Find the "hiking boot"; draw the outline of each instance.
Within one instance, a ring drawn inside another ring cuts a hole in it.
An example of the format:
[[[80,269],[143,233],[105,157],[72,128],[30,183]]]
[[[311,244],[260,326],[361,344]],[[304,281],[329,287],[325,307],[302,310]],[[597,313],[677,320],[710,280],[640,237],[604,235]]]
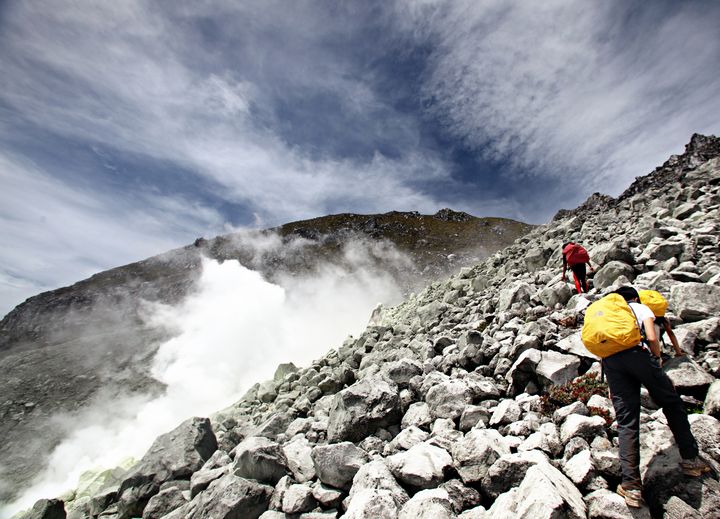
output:
[[[689,459],[683,459],[680,464],[681,469],[684,474],[691,477],[698,477],[705,473],[709,472],[711,468],[707,463],[697,456]]]
[[[639,508],[645,505],[641,490],[639,489],[625,489],[622,485],[618,485],[617,489],[617,493],[624,498],[627,506],[634,508]]]

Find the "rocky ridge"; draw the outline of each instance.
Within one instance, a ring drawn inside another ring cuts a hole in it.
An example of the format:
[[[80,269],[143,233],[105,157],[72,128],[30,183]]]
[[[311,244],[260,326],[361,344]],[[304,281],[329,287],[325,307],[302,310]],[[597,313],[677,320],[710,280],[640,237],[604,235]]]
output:
[[[105,478],[102,491],[64,496],[66,517],[142,518],[401,518],[451,519],[544,518],[718,517],[720,506],[720,317],[720,141],[714,137],[694,136],[684,155],[645,178],[618,199],[600,198],[602,209],[564,213],[482,262],[445,281],[433,283],[398,306],[375,313],[366,331],[302,370],[281,365],[274,380],[255,385],[241,401],[207,419],[192,418],[158,439],[140,463],[124,475]],[[683,477],[678,467],[679,457],[664,417],[645,392],[642,397],[641,465],[648,507],[631,511],[613,490],[621,477],[611,401],[601,395],[544,413],[543,392],[600,370],[597,361],[578,340],[584,308],[622,283],[660,290],[670,301],[669,317],[687,357],[668,358],[664,368],[693,412],[689,418],[703,455],[715,472],[696,479]],[[597,269],[590,294],[573,295],[570,284],[560,278],[560,246],[570,238],[585,244]],[[60,517],[63,502],[43,500],[26,517]],[[667,184],[663,174],[677,180]]]
[[[300,275],[327,265],[338,265],[350,272],[359,267],[345,259],[347,249],[364,254],[362,266],[387,271],[405,290],[451,274],[509,244],[533,226],[501,218],[479,218],[445,208],[434,215],[395,212],[378,215],[342,214],[295,222],[264,231],[236,233],[208,239],[198,238],[195,243],[145,260],[106,271],[69,286],[34,296],[16,307],[0,323],[0,371],[11,374],[0,379],[0,502],[8,500],[41,469],[44,457],[67,433],[52,420],[56,414],[78,414],[91,407],[104,394],[157,394],[164,389],[147,370],[159,344],[169,338],[166,330],[147,323],[148,303],[174,304],[195,290],[203,257],[220,261],[237,260],[272,281],[283,275]]]

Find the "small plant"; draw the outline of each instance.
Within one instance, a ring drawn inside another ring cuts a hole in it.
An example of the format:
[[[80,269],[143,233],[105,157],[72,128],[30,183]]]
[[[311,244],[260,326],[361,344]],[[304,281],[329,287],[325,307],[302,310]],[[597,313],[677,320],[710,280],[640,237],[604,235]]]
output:
[[[589,409],[590,416],[599,416],[605,420],[607,426],[611,425],[613,421],[613,418],[611,414],[608,410],[597,407],[591,406],[587,408]]]
[[[573,381],[566,384],[552,386],[548,392],[541,397],[542,409],[543,413],[549,416],[553,414],[557,409],[579,401],[585,403],[594,395],[606,396],[608,393],[608,387],[606,383],[602,381],[594,374],[589,373],[577,378]],[[604,417],[604,415],[597,414]]]

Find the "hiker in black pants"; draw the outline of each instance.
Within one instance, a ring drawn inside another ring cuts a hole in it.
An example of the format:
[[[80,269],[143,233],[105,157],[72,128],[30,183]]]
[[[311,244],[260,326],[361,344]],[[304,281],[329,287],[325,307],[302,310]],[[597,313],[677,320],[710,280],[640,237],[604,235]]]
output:
[[[638,292],[632,287],[621,287],[616,292],[628,302],[636,317],[639,327],[643,330],[647,346],[639,345],[604,358],[602,362],[610,390],[618,424],[619,447],[623,481],[616,491],[625,498],[627,506],[638,507],[643,505],[642,486],[639,468],[640,454],[639,436],[640,418],[640,385],[644,385],[655,402],[662,408],[679,449],[682,459],[680,466],[684,474],[690,476],[699,476],[711,469],[699,456],[697,442],[692,434],[683,403],[667,375],[661,370],[660,347],[654,326],[654,315],[647,306],[640,304]]]

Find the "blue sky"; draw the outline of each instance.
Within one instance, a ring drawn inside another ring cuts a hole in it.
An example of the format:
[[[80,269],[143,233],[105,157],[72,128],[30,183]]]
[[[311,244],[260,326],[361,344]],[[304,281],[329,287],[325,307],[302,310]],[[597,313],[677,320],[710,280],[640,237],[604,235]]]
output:
[[[349,1],[154,1],[92,2],[56,0],[0,3],[0,238],[0,315],[34,293],[72,283],[98,271],[140,259],[191,242],[196,236],[212,236],[243,227],[264,227],[337,212],[375,213],[396,210],[432,213],[445,206],[483,216],[502,216],[544,224],[560,207],[575,207],[594,191],[617,195],[637,176],[648,173],[673,153],[679,153],[693,132],[717,134],[720,129],[720,2],[450,1],[417,0]]]

